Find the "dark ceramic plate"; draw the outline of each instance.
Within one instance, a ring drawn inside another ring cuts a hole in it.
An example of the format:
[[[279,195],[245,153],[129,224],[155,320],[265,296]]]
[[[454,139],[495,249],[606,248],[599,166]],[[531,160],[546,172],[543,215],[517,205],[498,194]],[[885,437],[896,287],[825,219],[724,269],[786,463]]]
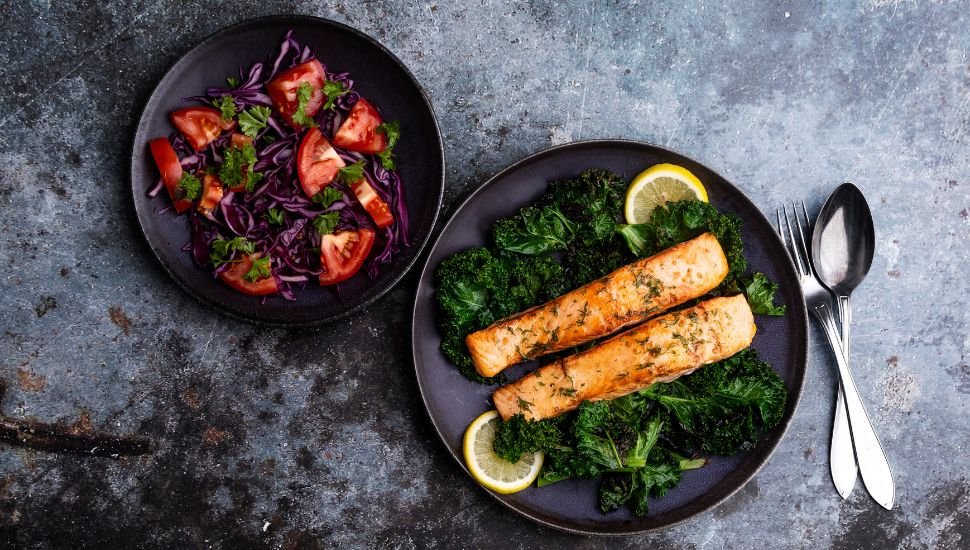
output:
[[[461,445],[464,430],[472,419],[492,407],[489,396],[493,388],[468,381],[440,354],[433,283],[434,270],[445,257],[463,249],[485,244],[489,228],[497,218],[508,216],[543,193],[550,181],[575,176],[589,167],[607,168],[629,179],[653,164],[668,162],[688,167],[706,186],[710,200],[719,210],[738,214],[743,221],[743,239],[751,270],[763,272],[780,284],[780,300],[789,307],[785,317],[757,316],[758,332],[753,344],[762,358],[774,367],[790,392],[783,422],[765,435],[754,450],[730,458],[714,457],[705,468],[685,474],[681,483],[660,500],[651,500],[649,514],[641,519],[632,515],[626,507],[607,515],[600,512],[597,505],[598,480],[570,480],[539,489],[534,486],[514,495],[492,495],[511,509],[539,523],[567,531],[594,534],[630,534],[661,528],[684,520],[714,506],[741,488],[764,464],[781,439],[793,415],[803,383],[807,360],[807,316],[794,268],[771,225],[748,198],[733,185],[708,168],[678,153],[646,143],[613,140],[579,142],[552,148],[512,165],[481,186],[456,211],[434,245],[420,278],[415,304],[412,337],[417,377],[425,404],[437,431],[454,458],[465,468]],[[524,364],[506,371],[512,381],[533,368],[534,364]]]
[[[191,295],[237,318],[272,325],[310,325],[344,317],[379,298],[396,284],[416,260],[430,236],[441,205],[444,175],[443,147],[433,110],[426,94],[403,63],[388,50],[365,34],[339,23],[307,16],[275,16],[246,21],[211,35],[177,61],[157,85],[142,114],[134,139],[131,166],[131,182],[135,210],[145,238],[164,269]],[[286,32],[291,29],[299,43],[309,45],[332,70],[351,72],[357,91],[377,105],[388,120],[400,120],[403,138],[395,149],[410,215],[410,246],[394,257],[391,263],[383,266],[377,279],[372,281],[363,272],[339,286],[339,296],[333,291],[311,283],[297,293],[295,302],[272,296],[262,304],[260,298],[241,295],[212,277],[210,272],[194,266],[190,253],[180,250],[190,237],[187,217],[156,213],[171,204],[165,192],[153,199],[145,195],[158,176],[147,145],[149,140],[173,132],[167,113],[185,105],[180,98],[203,94],[207,87],[224,85],[226,76],[236,75],[240,66],[245,67],[275,55]]]

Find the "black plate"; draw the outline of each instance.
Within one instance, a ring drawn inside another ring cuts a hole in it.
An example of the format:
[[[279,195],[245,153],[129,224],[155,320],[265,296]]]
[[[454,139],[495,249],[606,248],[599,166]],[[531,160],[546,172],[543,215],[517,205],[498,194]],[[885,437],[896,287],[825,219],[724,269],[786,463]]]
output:
[[[305,16],[273,16],[246,21],[212,34],[178,60],[159,83],[145,106],[134,139],[131,166],[132,195],[138,222],[152,250],[166,271],[191,295],[237,318],[269,325],[310,325],[342,318],[376,300],[394,286],[413,265],[430,236],[441,205],[444,177],[443,147],[436,119],[426,94],[402,62],[379,43],[353,28],[328,20]],[[156,213],[171,204],[164,192],[153,200],[145,195],[158,176],[147,145],[150,139],[167,135],[174,130],[168,121],[168,113],[185,105],[181,98],[203,94],[207,87],[224,85],[226,77],[236,75],[240,66],[246,67],[275,55],[286,32],[292,28],[295,40],[314,49],[321,61],[333,70],[352,73],[356,90],[379,107],[387,120],[400,120],[403,138],[395,150],[409,208],[411,245],[382,267],[378,279],[371,281],[363,272],[340,286],[340,295],[312,283],[298,292],[294,303],[275,296],[264,300],[237,293],[193,264],[190,253],[180,250],[190,237],[187,217]]]
[[[629,179],[653,164],[668,162],[686,167],[706,185],[711,203],[721,211],[737,213],[743,221],[743,241],[751,269],[763,272],[780,284],[780,300],[789,307],[785,317],[756,316],[758,331],[753,344],[762,358],[776,368],[790,394],[782,423],[766,434],[754,450],[729,458],[715,457],[703,469],[686,473],[681,483],[660,500],[651,499],[649,515],[639,519],[626,508],[605,515],[597,507],[597,480],[570,480],[540,489],[534,486],[514,495],[491,494],[506,506],[537,522],[566,531],[593,534],[631,534],[666,527],[709,509],[737,491],[760,469],[780,441],[794,413],[801,391],[807,363],[807,314],[793,265],[768,220],[741,191],[714,171],[682,155],[654,145],[630,141],[583,141],[552,148],[527,158],[502,171],[476,190],[452,216],[432,249],[420,279],[415,302],[412,337],[417,377],[424,402],[436,429],[454,458],[465,468],[461,445],[463,432],[472,419],[492,407],[489,394],[496,388],[467,381],[440,353],[433,285],[433,273],[443,259],[457,251],[486,243],[488,229],[497,218],[510,215],[542,194],[551,180],[573,177],[590,167],[607,168]],[[509,368],[509,379],[516,379],[534,366],[529,364]]]

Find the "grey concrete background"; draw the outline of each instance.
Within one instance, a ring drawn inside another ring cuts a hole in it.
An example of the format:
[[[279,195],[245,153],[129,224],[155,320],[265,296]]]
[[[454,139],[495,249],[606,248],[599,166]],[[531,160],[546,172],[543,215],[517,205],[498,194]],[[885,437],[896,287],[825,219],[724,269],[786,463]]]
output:
[[[16,2],[0,1],[0,294],[0,374],[10,387],[1,407],[6,414],[152,437],[159,447],[152,457],[119,461],[50,455],[6,447],[0,449],[0,535],[8,547],[460,547],[612,546],[686,548],[840,547],[965,548],[970,544],[970,483],[968,479],[970,232],[970,19],[968,2],[927,1],[666,3],[652,2],[277,2]],[[162,273],[136,233],[125,196],[130,142],[137,116],[152,87],[174,61],[205,35],[250,16],[289,12],[319,15],[348,23],[374,36],[402,58],[429,90],[445,136],[448,171],[446,211],[499,168],[550,145],[586,138],[621,137],[651,141],[677,149],[721,171],[767,212],[786,199],[805,199],[814,210],[837,183],[851,179],[867,193],[875,218],[878,246],[873,269],[855,299],[853,370],[898,478],[898,509],[884,512],[860,488],[844,503],[831,485],[826,461],[834,385],[829,355],[814,330],[809,377],[794,423],[769,464],[741,492],[717,509],[659,534],[612,541],[569,536],[532,525],[493,502],[448,458],[420,404],[410,359],[408,331],[414,276],[350,322],[311,331],[261,330],[225,318],[195,303]]]

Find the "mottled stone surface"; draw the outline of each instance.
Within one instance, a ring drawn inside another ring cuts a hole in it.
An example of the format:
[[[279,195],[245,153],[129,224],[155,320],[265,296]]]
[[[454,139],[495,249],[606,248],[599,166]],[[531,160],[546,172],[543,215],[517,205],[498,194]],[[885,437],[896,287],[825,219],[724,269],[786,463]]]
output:
[[[872,271],[855,298],[853,369],[897,475],[897,510],[883,511],[858,487],[845,503],[829,482],[827,454],[834,385],[830,357],[815,330],[807,385],[793,424],[771,461],[741,492],[715,510],[658,534],[612,541],[617,547],[783,547],[966,548],[970,543],[970,459],[968,454],[970,210],[970,6],[965,2],[845,2],[619,3],[384,2],[316,3],[267,1],[209,3],[0,1],[0,265],[0,375],[10,388],[0,405],[8,416],[84,423],[109,432],[145,434],[157,442],[154,456],[120,461],[85,459],[0,447],[0,545],[48,548],[73,546],[212,547],[531,547],[556,544],[598,548],[604,540],[569,536],[541,528],[505,510],[472,483],[446,453],[423,410],[413,374],[407,330],[415,276],[351,321],[315,330],[262,330],[227,319],[195,303],[161,272],[137,234],[125,193],[131,134],[152,86],[175,60],[205,35],[252,15],[288,12],[315,14],[346,22],[376,37],[403,59],[427,87],[440,119],[449,163],[445,211],[497,169],[552,144],[601,136],[642,139],[675,148],[723,172],[767,212],[786,199],[805,199],[814,210],[837,183],[851,179],[867,193],[875,218],[878,246]]]

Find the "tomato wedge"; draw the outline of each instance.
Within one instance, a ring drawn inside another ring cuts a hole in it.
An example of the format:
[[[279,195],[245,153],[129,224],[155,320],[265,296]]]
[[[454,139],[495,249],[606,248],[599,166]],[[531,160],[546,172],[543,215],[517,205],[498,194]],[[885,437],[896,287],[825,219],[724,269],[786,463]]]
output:
[[[253,260],[259,257],[258,255],[252,255],[244,254],[241,258],[219,274],[219,278],[228,285],[234,289],[245,294],[252,295],[261,295],[276,294],[278,290],[275,278],[271,276],[252,282],[245,279],[245,274],[252,268]]]
[[[297,123],[292,118],[298,107],[298,101],[297,92],[302,83],[307,82],[311,85],[313,91],[310,99],[304,108],[304,113],[310,117],[314,116],[320,109],[324,102],[324,95],[322,89],[326,78],[324,68],[318,60],[313,59],[282,72],[266,85],[267,92],[272,100],[277,111],[289,125],[298,129],[303,127]]]
[[[351,277],[359,271],[370,252],[374,243],[375,233],[369,229],[361,229],[354,231],[342,231],[321,236],[321,264],[323,270],[318,279],[321,285],[331,285],[342,282]]]
[[[202,180],[200,200],[198,207],[198,211],[204,214],[210,214],[223,197],[223,185],[216,175],[210,174],[205,174]]]
[[[244,147],[246,145],[250,145],[254,143],[254,139],[247,135],[237,132],[233,132],[231,136],[231,144],[233,147],[240,148]]]
[[[377,227],[382,228],[389,226],[394,222],[394,218],[387,203],[380,198],[369,183],[364,178],[350,185],[352,188],[358,200],[371,217]]]
[[[297,159],[297,168],[299,180],[306,195],[311,198],[327,185],[332,182],[340,169],[346,165],[327,139],[318,128],[311,128],[304,137],[299,148]]]
[[[351,110],[347,118],[340,126],[333,139],[333,144],[344,149],[369,154],[378,154],[387,147],[387,140],[385,134],[376,130],[383,122],[381,117],[376,108],[364,99],[360,98]]]
[[[157,138],[149,142],[151,153],[160,172],[162,180],[172,200],[177,213],[182,213],[191,207],[191,201],[177,198],[177,187],[183,173],[182,168],[176,153],[169,142],[167,138]]]
[[[188,107],[170,113],[170,121],[185,137],[193,148],[198,151],[203,149],[220,135],[223,130],[232,130],[236,124],[234,120],[223,122],[220,110],[209,107]]]

